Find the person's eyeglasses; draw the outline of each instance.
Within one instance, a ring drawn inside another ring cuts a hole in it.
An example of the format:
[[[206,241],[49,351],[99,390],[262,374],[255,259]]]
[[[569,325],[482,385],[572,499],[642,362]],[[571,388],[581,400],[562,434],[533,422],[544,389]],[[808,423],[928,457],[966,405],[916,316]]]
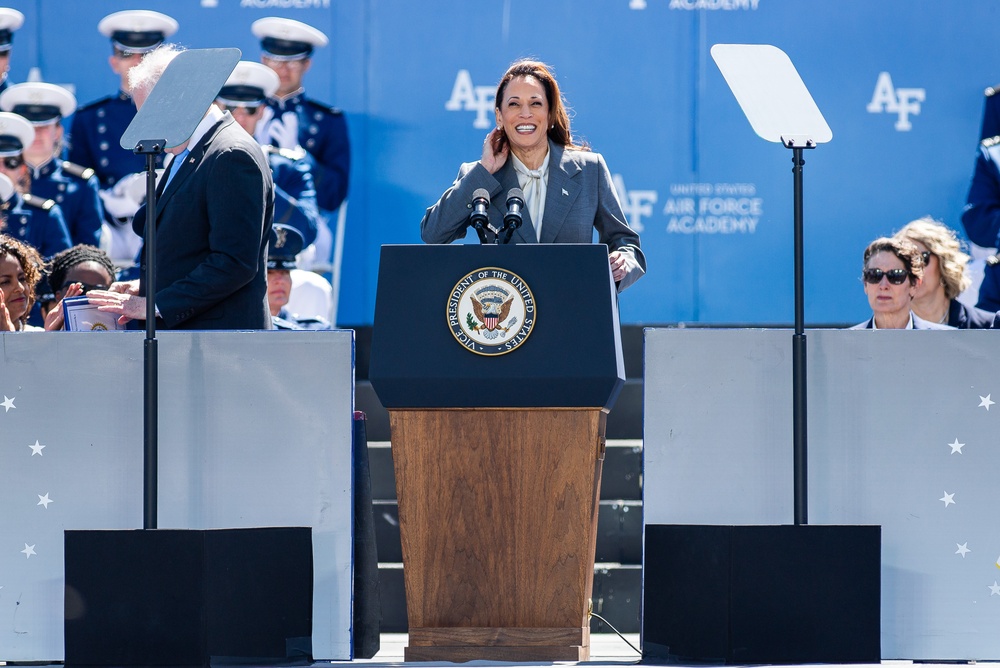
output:
[[[23,157],[19,156],[11,156],[3,158],[3,164],[6,168],[11,169],[16,169],[23,164]]]
[[[924,266],[927,266],[931,257],[932,253],[928,251],[924,251],[920,253],[920,254],[924,264]]]
[[[865,282],[875,285],[879,284],[884,276],[889,283],[895,285],[900,285],[907,281],[910,274],[906,269],[901,268],[891,269],[887,271],[877,268],[864,269],[863,276]]]
[[[292,71],[301,70],[305,64],[306,58],[299,58],[286,60],[270,58],[265,56],[263,59],[264,64],[274,69],[284,68]]]
[[[127,59],[141,54],[134,52],[126,51],[122,50],[116,49],[114,51],[114,56],[119,59]]]
[[[83,295],[92,290],[106,290],[109,286],[102,284],[90,284],[79,281],[75,281],[67,280],[61,287],[62,290],[66,290],[72,285],[76,283],[81,284]]]

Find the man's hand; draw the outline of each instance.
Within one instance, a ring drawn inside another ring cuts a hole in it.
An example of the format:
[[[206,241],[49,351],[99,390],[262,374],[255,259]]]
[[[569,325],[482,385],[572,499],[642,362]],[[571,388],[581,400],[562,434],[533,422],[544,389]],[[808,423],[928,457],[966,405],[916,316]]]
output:
[[[138,295],[139,291],[139,280],[131,280],[133,281],[115,282],[108,288],[108,291],[118,293],[133,295]]]
[[[118,323],[122,325],[131,320],[146,320],[146,298],[129,292],[111,291],[117,285],[126,285],[121,283],[114,283],[109,290],[92,290],[86,294],[90,303],[98,306],[98,311],[119,314]]]

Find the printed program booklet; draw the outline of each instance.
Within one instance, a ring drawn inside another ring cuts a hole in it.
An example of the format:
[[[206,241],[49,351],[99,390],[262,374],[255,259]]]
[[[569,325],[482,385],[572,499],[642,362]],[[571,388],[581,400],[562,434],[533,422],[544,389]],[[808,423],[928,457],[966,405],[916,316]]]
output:
[[[64,318],[66,331],[101,331],[124,330],[126,326],[117,324],[118,315],[99,311],[97,305],[91,305],[87,297],[84,295],[80,296],[63,299]]]

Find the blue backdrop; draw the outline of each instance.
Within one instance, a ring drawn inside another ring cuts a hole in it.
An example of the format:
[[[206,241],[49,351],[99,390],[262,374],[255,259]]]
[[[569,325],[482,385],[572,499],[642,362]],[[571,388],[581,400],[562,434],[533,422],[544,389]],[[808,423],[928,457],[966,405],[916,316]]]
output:
[[[1000,6],[991,0],[609,0],[490,1],[410,0],[97,0],[13,0],[6,3],[26,13],[26,24],[16,37],[10,77],[22,82],[34,66],[48,82],[73,84],[81,104],[114,92],[118,82],[107,64],[110,45],[95,29],[102,16],[121,9],[148,8],[171,14],[182,26],[173,40],[192,48],[236,46],[251,60],[260,54],[248,26],[263,15],[288,16],[314,25],[331,36],[331,45],[317,52],[305,86],[312,96],[345,110],[354,150],[338,322],[346,326],[372,323],[380,244],[419,243],[419,219],[455,177],[460,162],[476,159],[492,120],[492,94],[498,78],[513,59],[531,55],[552,63],[573,111],[573,131],[606,156],[631,223],[640,231],[649,274],[620,297],[624,323],[789,323],[793,316],[791,151],[756,137],[708,52],[715,43],[768,43],[788,53],[834,132],[833,141],[805,154],[806,322],[810,323],[859,322],[870,313],[860,284],[861,254],[867,242],[927,213],[960,230],[960,215],[973,167],[985,88],[1000,81],[1000,51],[993,43]]]

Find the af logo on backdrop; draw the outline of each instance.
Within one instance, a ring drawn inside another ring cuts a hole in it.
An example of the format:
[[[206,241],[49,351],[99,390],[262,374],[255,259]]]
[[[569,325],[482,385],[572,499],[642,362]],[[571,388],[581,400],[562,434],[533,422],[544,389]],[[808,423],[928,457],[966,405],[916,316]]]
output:
[[[925,101],[926,95],[926,90],[922,88],[894,88],[890,74],[886,72],[881,72],[878,77],[871,101],[866,105],[866,110],[870,113],[897,113],[897,120],[894,127],[897,131],[909,131],[912,127],[910,120],[910,115],[919,115],[921,110],[921,103]]]
[[[447,321],[453,335],[462,346],[474,353],[490,356],[506,354],[517,348],[531,335],[536,319],[535,302],[529,286],[516,274],[503,268],[486,267],[472,271],[458,281],[452,290],[447,303]]]
[[[493,113],[495,96],[495,86],[474,86],[468,70],[463,69],[458,72],[455,80],[451,96],[445,104],[445,109],[449,111],[476,111],[476,116],[473,124],[474,128],[483,129],[492,127],[495,121]]]

